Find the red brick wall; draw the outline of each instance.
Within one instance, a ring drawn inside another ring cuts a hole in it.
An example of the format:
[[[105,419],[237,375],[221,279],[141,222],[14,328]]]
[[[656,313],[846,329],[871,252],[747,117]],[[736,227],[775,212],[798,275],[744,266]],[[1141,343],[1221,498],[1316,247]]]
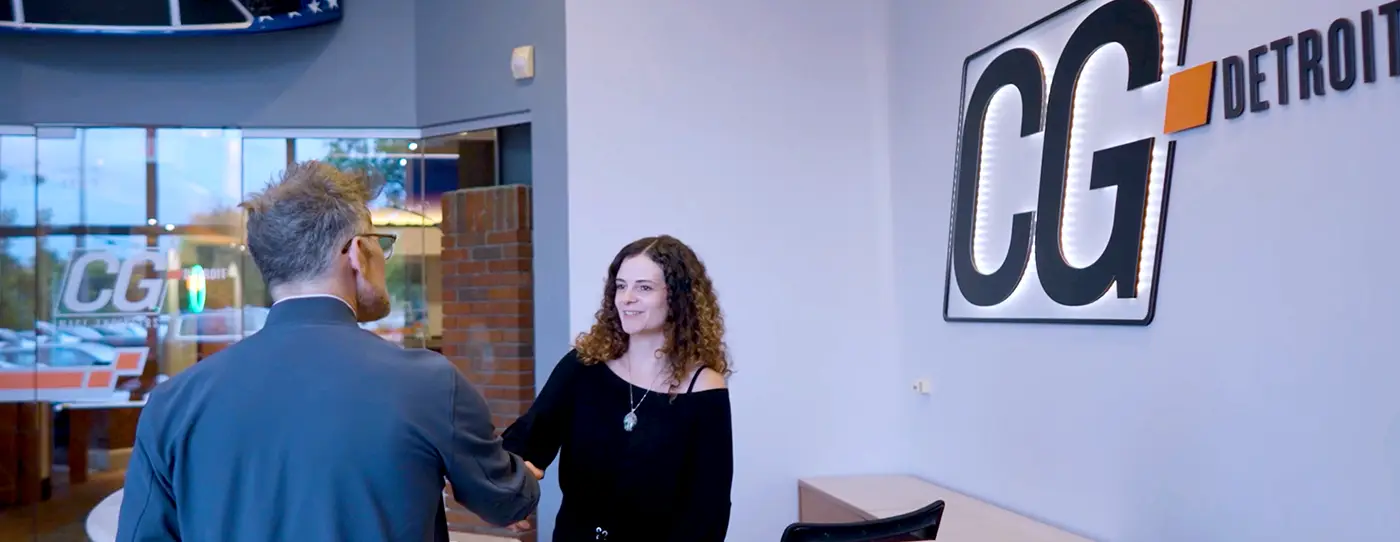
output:
[[[529,187],[514,185],[457,190],[443,194],[442,205],[444,211],[441,271],[444,314],[442,351],[488,399],[498,432],[504,429],[528,408],[535,395],[531,200]],[[497,534],[501,531],[493,529],[449,499],[449,520],[452,530]],[[534,532],[518,538],[533,542]]]

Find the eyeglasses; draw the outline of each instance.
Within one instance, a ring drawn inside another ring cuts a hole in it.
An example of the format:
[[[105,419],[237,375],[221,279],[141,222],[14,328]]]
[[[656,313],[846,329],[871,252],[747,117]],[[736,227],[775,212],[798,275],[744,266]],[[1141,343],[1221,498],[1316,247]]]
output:
[[[341,254],[347,254],[355,238],[375,238],[384,254],[384,258],[387,260],[392,256],[397,238],[397,234],[385,233],[363,233],[354,236],[346,242],[342,249]]]

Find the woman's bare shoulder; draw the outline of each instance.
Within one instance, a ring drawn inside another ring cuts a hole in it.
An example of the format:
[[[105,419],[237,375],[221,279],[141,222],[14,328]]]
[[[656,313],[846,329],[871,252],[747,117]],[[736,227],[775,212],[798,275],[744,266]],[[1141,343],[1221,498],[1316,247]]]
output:
[[[692,392],[699,392],[727,388],[727,380],[718,372],[708,367],[701,369],[694,386]]]

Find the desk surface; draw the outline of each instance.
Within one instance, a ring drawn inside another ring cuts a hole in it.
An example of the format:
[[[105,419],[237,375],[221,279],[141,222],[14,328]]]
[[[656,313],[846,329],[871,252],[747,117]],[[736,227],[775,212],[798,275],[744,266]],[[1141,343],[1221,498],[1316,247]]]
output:
[[[60,403],[54,405],[55,411],[70,410],[92,410],[111,409],[134,408],[140,408],[145,406],[146,400],[137,401],[127,400],[95,401],[91,401]]]
[[[867,519],[887,518],[914,511],[937,500],[945,501],[945,511],[937,540],[943,542],[1093,542],[1088,539],[1058,529],[969,496],[941,487],[916,477],[903,475],[871,475],[807,478],[799,481],[800,485],[817,491],[840,501]]]
[[[90,542],[114,542],[117,534],[118,519],[124,490],[118,490],[105,498],[89,513],[85,525],[85,529]]]

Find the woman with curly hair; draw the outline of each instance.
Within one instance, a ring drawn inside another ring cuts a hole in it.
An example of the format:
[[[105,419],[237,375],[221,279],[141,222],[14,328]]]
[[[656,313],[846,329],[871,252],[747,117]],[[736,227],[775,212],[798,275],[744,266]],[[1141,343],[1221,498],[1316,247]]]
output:
[[[564,496],[552,536],[556,542],[591,540],[672,542],[725,540],[730,515],[733,456],[730,407],[726,380],[731,371],[723,338],[724,326],[713,285],[702,262],[689,247],[671,236],[642,238],[625,246],[610,264],[601,307],[589,332],[579,335],[574,348],[558,364],[528,412],[503,433],[507,449],[525,458],[529,467],[542,472],[560,454],[559,483]]]

